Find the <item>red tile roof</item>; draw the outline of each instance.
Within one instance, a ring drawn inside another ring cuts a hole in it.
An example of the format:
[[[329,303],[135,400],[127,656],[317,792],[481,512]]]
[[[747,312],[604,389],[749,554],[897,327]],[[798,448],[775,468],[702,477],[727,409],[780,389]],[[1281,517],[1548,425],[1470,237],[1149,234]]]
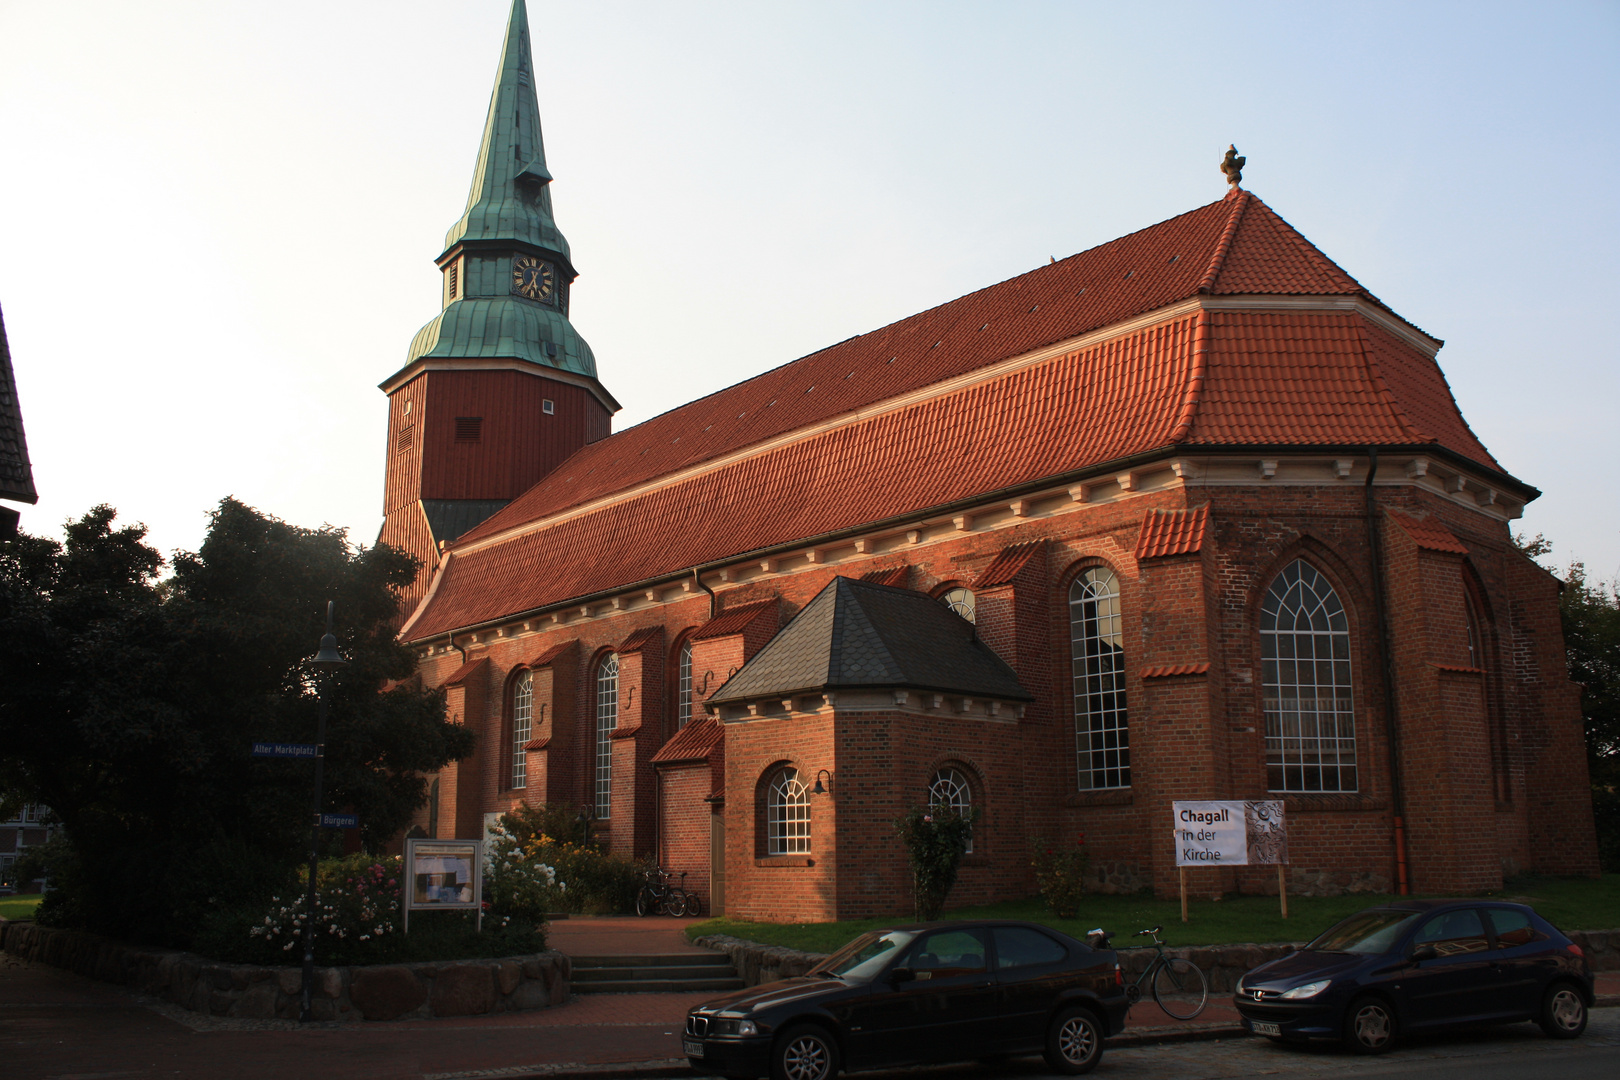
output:
[[[1297,446],[1438,443],[1494,469],[1497,465],[1464,424],[1434,360],[1353,311],[1272,313],[1219,310],[1190,312],[974,383],[864,411],[932,384],[1189,299],[1238,293],[1344,296],[1378,302],[1254,196],[1244,192],[790,363],[582,448],[547,478],[449,548],[434,594],[404,628],[412,641],[805,538],[913,513],[1174,445]]]
[[[1439,552],[1468,555],[1468,548],[1435,517],[1415,518],[1401,511],[1390,510],[1390,517],[1410,535],[1419,547]]]
[[[975,579],[975,588],[982,589],[1009,583],[1040,550],[1044,541],[1039,540],[1010,546],[1002,550],[996,557]]]
[[[568,641],[547,648],[527,664],[531,668],[538,668],[550,665],[562,654],[574,646],[574,641]]]
[[[621,653],[631,653],[640,651],[648,644],[662,635],[664,628],[660,625],[654,625],[636,630],[630,633],[616,650]]]
[[[1142,679],[1207,674],[1211,665],[1207,662],[1162,665],[1144,668],[1139,673]]]
[[[460,666],[446,679],[439,686],[446,687],[462,685],[489,663],[487,657],[481,657],[476,659],[467,661]]]
[[[723,742],[724,735],[721,723],[714,716],[705,716],[688,723],[650,759],[655,763],[660,763],[703,760]]]
[[[1206,534],[1209,516],[1209,508],[1207,503],[1193,510],[1150,510],[1145,514],[1135,550],[1135,559],[1170,556],[1200,551]]]
[[[862,575],[860,580],[867,582],[905,589],[910,569],[910,564],[901,566],[871,571]]]
[[[701,640],[741,633],[757,618],[779,602],[775,598],[737,606],[724,611],[697,629],[691,636],[691,640]]]

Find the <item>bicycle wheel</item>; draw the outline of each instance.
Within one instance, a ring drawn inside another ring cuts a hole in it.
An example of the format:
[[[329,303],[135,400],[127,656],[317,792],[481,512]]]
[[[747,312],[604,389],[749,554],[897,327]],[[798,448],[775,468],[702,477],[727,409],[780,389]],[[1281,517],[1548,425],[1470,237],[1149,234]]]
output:
[[[683,891],[685,911],[686,916],[699,916],[703,915],[702,906],[702,899],[700,895],[689,891]]]
[[[665,914],[674,917],[679,917],[685,914],[685,897],[681,890],[672,887],[668,892],[665,899]]]
[[[1191,1019],[1203,1012],[1207,999],[1207,982],[1203,972],[1189,961],[1178,957],[1162,957],[1153,978],[1153,992],[1155,1000],[1163,1011],[1177,1019]]]
[[[649,886],[644,885],[639,890],[636,897],[635,905],[636,915],[645,917],[659,910],[660,900],[659,894]]]

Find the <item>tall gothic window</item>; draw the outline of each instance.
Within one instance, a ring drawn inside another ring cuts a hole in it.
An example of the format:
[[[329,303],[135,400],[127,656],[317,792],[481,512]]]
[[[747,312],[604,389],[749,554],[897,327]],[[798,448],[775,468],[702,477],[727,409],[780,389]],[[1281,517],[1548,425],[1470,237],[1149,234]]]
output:
[[[1117,575],[1103,566],[1087,570],[1073,582],[1069,594],[1078,788],[1084,790],[1130,787],[1131,783],[1123,640]]]
[[[612,734],[618,723],[618,685],[619,659],[616,654],[608,654],[599,663],[596,674],[596,729],[594,795],[595,815],[600,819],[610,818],[612,775]]]
[[[524,748],[531,738],[531,727],[533,692],[531,671],[523,671],[513,683],[512,702],[512,751],[510,787],[516,789],[526,787],[526,752]]]
[[[1316,569],[1299,559],[1283,569],[1268,590],[1260,611],[1268,782],[1269,790],[1297,792],[1345,792],[1358,790],[1349,640],[1347,615],[1334,589]]]
[[[689,641],[683,644],[679,655],[678,676],[677,729],[683,728],[691,720],[693,701],[693,644]]]
[[[940,597],[941,602],[955,613],[971,623],[976,621],[976,598],[973,592],[966,588],[958,587],[949,590]]]
[[[800,780],[796,768],[786,767],[777,772],[772,779],[767,794],[767,853],[771,855],[792,854],[808,854],[811,849],[809,794]]]
[[[940,768],[934,775],[928,789],[928,803],[930,807],[943,806],[964,817],[972,812],[972,799],[971,788],[965,773],[953,767]],[[970,832],[966,849],[967,854],[973,852],[973,840]]]

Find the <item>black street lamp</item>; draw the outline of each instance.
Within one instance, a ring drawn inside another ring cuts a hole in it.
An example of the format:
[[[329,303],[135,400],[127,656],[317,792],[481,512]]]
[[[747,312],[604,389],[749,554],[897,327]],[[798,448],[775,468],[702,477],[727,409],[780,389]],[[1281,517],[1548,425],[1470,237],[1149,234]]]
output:
[[[312,1000],[314,980],[314,947],[316,887],[322,817],[324,748],[328,714],[328,690],[331,673],[345,664],[337,649],[337,641],[333,631],[334,602],[328,601],[326,616],[326,628],[317,654],[309,662],[317,671],[319,705],[311,836],[306,897],[306,914],[303,936],[303,962],[300,1022],[312,1021]]]

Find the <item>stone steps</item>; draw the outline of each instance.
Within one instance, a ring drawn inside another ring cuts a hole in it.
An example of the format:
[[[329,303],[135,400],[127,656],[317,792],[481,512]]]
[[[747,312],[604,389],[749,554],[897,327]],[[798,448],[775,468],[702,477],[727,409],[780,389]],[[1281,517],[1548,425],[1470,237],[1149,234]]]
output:
[[[737,975],[729,957],[724,954],[683,953],[573,957],[571,991],[576,993],[718,992],[742,988],[745,984]]]

